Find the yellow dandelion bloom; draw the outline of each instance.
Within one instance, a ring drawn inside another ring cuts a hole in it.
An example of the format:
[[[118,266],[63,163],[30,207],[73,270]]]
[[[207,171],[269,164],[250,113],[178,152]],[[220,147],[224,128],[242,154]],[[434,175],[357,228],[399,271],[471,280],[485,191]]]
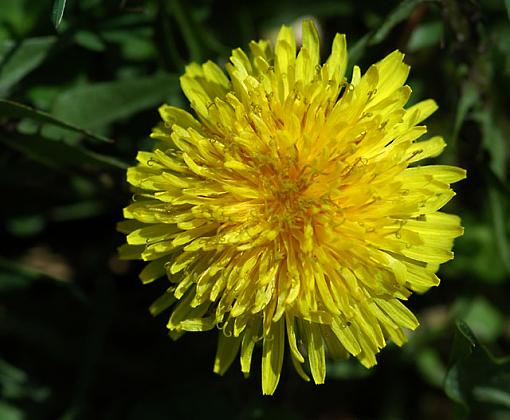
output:
[[[257,341],[262,345],[262,393],[273,394],[279,381],[285,349],[299,374],[308,381],[308,371],[316,384],[325,382],[326,355],[335,358],[354,356],[367,368],[376,364],[376,355],[390,340],[400,346],[406,341],[405,329],[415,329],[419,322],[403,303],[413,291],[422,292],[438,284],[437,267],[452,258],[453,239],[463,233],[458,216],[438,212],[454,195],[449,185],[466,177],[463,169],[451,166],[414,164],[423,159],[439,155],[446,145],[440,136],[417,142],[427,129],[419,124],[438,108],[432,99],[404,108],[412,90],[405,83],[410,69],[399,50],[390,54],[363,74],[355,65],[350,83],[345,80],[347,56],[345,35],[336,34],[329,59],[321,66],[318,33],[312,22],[303,22],[302,46],[297,53],[295,37],[289,27],[281,28],[274,50],[269,41],[250,42],[250,53],[235,48],[225,71],[212,62],[188,65],[180,82],[195,114],[165,104],[159,109],[163,121],[150,136],[158,141],[153,151],[138,153],[138,165],[129,169],[126,177],[135,190],[134,202],[124,209],[125,220],[118,229],[127,234],[127,244],[120,248],[122,258],[150,261],[140,275],[144,284],[166,276],[171,286],[150,308],[154,315],[172,307],[167,327],[174,339],[188,331],[220,330],[214,372],[223,374],[240,353],[241,371],[250,374],[252,355]]]

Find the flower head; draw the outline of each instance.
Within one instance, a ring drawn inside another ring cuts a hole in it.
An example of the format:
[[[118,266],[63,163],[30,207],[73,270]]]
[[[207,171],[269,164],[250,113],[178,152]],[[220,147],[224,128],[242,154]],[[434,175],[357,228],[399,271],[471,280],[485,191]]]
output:
[[[214,62],[188,65],[180,83],[196,115],[168,105],[159,108],[163,121],[150,136],[158,141],[153,151],[138,153],[138,166],[128,169],[128,182],[134,187],[135,201],[125,208],[120,230],[127,234],[127,244],[120,248],[121,257],[150,261],[139,277],[146,283],[167,276],[171,287],[150,307],[154,315],[172,307],[168,328],[174,339],[187,331],[220,330],[214,371],[222,375],[240,352],[241,372],[249,374],[255,343],[262,342],[262,393],[272,395],[279,381],[285,346],[298,373],[307,380],[309,371],[315,383],[324,383],[327,357],[356,357],[366,368],[376,364],[376,355],[390,340],[400,346],[406,341],[405,329],[416,329],[418,321],[402,302],[414,291],[423,292],[440,282],[435,274],[440,264],[452,258],[453,239],[462,234],[459,217],[437,211],[455,195],[449,185],[465,177],[465,171],[454,166],[412,164],[440,153],[446,144],[440,136],[417,142],[427,129],[419,124],[438,108],[432,99],[405,108],[412,89],[405,85],[409,70],[398,50],[369,68],[363,76],[356,65],[350,83],[344,77],[347,64],[346,36],[336,34],[329,59],[321,66],[318,32],[309,20],[303,24],[302,46],[297,54],[294,35],[288,27],[281,28],[274,51],[269,41],[250,42],[250,54],[236,48],[226,68],[228,76]]]

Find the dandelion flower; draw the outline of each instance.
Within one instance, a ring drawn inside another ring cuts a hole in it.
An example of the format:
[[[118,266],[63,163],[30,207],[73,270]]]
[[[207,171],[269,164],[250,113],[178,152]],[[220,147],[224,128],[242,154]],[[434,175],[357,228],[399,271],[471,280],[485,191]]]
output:
[[[127,244],[120,248],[121,258],[149,261],[140,276],[144,284],[166,276],[171,286],[150,308],[155,315],[171,307],[168,327],[171,338],[177,338],[185,332],[220,329],[214,372],[223,374],[239,354],[242,373],[249,375],[255,344],[262,343],[262,392],[272,395],[278,385],[285,349],[299,375],[320,385],[326,378],[326,355],[333,358],[356,357],[366,368],[376,364],[376,355],[390,340],[400,346],[406,341],[405,329],[415,329],[419,322],[403,303],[412,292],[423,292],[440,282],[436,274],[440,264],[451,259],[453,239],[463,233],[459,217],[438,211],[455,195],[449,185],[464,178],[465,170],[452,166],[415,164],[422,159],[439,155],[446,145],[440,136],[418,141],[427,128],[419,124],[438,108],[433,99],[404,108],[412,90],[405,83],[409,70],[400,51],[393,52],[362,74],[356,65],[349,83],[345,78],[347,56],[345,35],[336,34],[328,60],[321,66],[318,32],[311,21],[304,21],[299,52],[291,28],[281,27],[274,50],[269,41],[250,42],[250,53],[235,48],[225,71],[212,62],[188,65],[180,82],[195,114],[165,104],[159,109],[163,121],[150,135],[157,142],[153,152],[138,152],[138,165],[128,169],[127,179],[134,189],[134,202],[125,208],[119,230],[127,234]]]

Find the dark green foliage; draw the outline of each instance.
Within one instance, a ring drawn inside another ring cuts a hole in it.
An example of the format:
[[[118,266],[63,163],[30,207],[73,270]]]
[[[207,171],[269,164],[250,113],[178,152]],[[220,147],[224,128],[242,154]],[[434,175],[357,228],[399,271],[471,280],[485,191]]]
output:
[[[499,359],[510,354],[510,184],[509,180],[510,132],[510,2],[506,0],[303,1],[165,0],[0,0],[0,186],[2,193],[0,212],[0,420],[45,419],[166,419],[171,418],[300,419],[367,418],[390,419],[468,418],[510,419],[510,367]],[[323,59],[336,32],[347,33],[351,67],[356,62],[364,69],[396,48],[404,51],[411,68],[412,102],[431,97],[437,101],[441,109],[427,121],[431,135],[443,134],[448,146],[438,162],[466,167],[469,179],[455,186],[458,195],[445,211],[461,214],[466,234],[455,242],[456,259],[441,269],[442,284],[425,295],[412,297],[409,304],[422,324],[402,350],[390,345],[379,357],[380,364],[369,372],[354,361],[329,363],[327,385],[316,387],[301,380],[287,365],[275,397],[261,398],[259,369],[246,381],[235,365],[222,379],[211,373],[217,334],[188,334],[175,344],[166,337],[164,315],[153,320],[147,308],[165,288],[164,282],[142,287],[137,277],[142,265],[118,261],[115,249],[124,241],[114,228],[131,196],[125,181],[125,168],[133,162],[137,149],[151,149],[150,130],[158,121],[157,107],[163,103],[187,107],[177,80],[187,62],[210,59],[223,65],[232,48],[242,46],[304,16],[316,16],[322,30]]]
[[[53,5],[52,14],[52,21],[56,29],[59,26],[62,20],[66,4],[66,0],[55,0]]]
[[[452,363],[445,380],[445,390],[449,397],[463,405],[467,412],[471,411],[478,412],[478,417],[492,409],[510,410],[510,359],[497,361],[487,350],[482,347],[468,326],[460,320],[457,324],[457,329],[453,344],[452,357]]]

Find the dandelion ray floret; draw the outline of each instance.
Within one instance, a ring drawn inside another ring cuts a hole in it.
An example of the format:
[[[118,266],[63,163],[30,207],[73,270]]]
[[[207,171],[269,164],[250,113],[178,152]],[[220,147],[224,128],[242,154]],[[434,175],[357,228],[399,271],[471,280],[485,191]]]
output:
[[[127,235],[127,244],[120,247],[120,257],[149,261],[140,276],[144,283],[167,277],[171,286],[150,308],[154,316],[170,308],[168,326],[171,337],[177,338],[185,332],[220,329],[214,371],[222,375],[238,356],[243,374],[250,374],[254,350],[261,342],[263,394],[273,394],[278,383],[286,352],[300,376],[323,384],[326,372],[326,356],[334,358],[356,357],[366,368],[376,364],[376,355],[390,340],[400,346],[406,341],[405,329],[415,329],[419,322],[403,302],[413,292],[423,292],[440,282],[436,274],[440,264],[452,259],[453,239],[463,233],[459,217],[438,211],[455,195],[449,185],[464,178],[465,170],[449,165],[418,165],[420,160],[439,155],[446,145],[441,137],[418,140],[427,130],[421,123],[438,108],[430,99],[405,108],[412,89],[405,85],[409,70],[398,50],[369,68],[363,76],[355,65],[350,83],[346,81],[347,53],[345,35],[335,35],[330,57],[321,66],[318,33],[311,21],[304,21],[300,51],[290,28],[281,28],[274,50],[269,41],[250,42],[250,53],[235,49],[225,71],[212,62],[188,65],[180,84],[195,114],[165,104],[159,109],[163,122],[152,131],[157,144],[152,152],[138,152],[138,165],[128,169],[127,178],[134,190],[134,201],[123,210],[125,219],[118,228]]]

